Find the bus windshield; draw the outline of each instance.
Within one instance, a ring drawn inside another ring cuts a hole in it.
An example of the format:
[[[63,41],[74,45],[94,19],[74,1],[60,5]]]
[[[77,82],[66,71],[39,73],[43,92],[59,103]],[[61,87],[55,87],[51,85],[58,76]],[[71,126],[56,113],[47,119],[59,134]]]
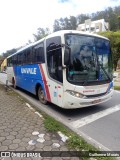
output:
[[[95,84],[99,84],[109,82],[112,80],[112,69],[113,71],[112,62],[112,57],[110,48],[110,44],[109,40],[97,37],[83,35],[73,34],[66,34],[65,37],[65,44],[69,46],[71,50],[71,56],[70,63],[67,70],[67,80],[71,83],[75,83],[73,84],[80,83],[80,85],[88,85],[92,83]]]

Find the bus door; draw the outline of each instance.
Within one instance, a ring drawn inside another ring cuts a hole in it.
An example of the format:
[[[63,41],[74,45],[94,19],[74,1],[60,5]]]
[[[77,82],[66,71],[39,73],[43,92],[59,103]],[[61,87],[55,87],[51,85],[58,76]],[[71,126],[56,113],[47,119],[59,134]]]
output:
[[[62,65],[60,65],[59,61],[61,61],[59,60],[63,58],[61,57],[60,59],[60,55],[56,54],[52,54],[54,55],[50,55],[49,58],[48,70],[49,74],[49,78],[47,84],[49,88],[51,97],[51,101],[56,104],[61,106],[62,104],[63,88],[63,76],[62,69]]]
[[[49,77],[48,84],[50,91],[51,98],[51,102],[52,102],[58,105],[58,106],[62,106],[62,102],[63,88],[63,81],[62,64],[62,49],[59,44],[60,44],[60,37],[56,37],[48,39],[46,45],[47,43],[47,65]]]
[[[58,96],[57,93],[58,95],[58,90],[57,83],[54,81],[50,79],[48,79],[47,83],[49,90],[50,94],[51,102],[55,104],[58,104]]]

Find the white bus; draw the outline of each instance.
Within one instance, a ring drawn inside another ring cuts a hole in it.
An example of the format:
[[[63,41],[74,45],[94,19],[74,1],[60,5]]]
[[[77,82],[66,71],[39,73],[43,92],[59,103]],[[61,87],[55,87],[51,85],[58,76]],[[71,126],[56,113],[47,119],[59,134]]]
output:
[[[75,108],[80,108],[95,105],[104,102],[108,100],[112,97],[113,93],[113,78],[112,55],[110,47],[110,43],[108,39],[104,37],[94,34],[90,34],[78,31],[68,30],[60,31],[53,33],[42,39],[19,50],[15,53],[7,58],[7,73],[8,81],[12,83],[15,88],[17,86],[34,94],[37,95],[41,103],[45,104],[48,102],[55,104],[60,107],[68,109]]]

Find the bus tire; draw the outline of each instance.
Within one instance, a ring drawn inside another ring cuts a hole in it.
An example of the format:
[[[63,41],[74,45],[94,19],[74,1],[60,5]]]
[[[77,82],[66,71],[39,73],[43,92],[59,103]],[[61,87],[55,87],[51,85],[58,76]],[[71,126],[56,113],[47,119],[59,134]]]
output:
[[[14,77],[12,81],[13,87],[15,89],[17,89],[16,83]]]
[[[38,95],[39,101],[43,104],[47,104],[46,96],[44,95],[44,91],[41,86],[40,88],[39,86],[38,91]]]

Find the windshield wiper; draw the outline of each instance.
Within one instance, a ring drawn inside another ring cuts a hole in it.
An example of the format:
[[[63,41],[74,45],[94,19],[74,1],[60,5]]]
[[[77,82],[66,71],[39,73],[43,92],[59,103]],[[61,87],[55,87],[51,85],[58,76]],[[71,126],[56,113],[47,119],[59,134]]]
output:
[[[90,71],[89,73],[90,69],[89,67],[88,71],[87,76],[84,82],[83,81],[83,86],[87,84],[89,77]]]
[[[99,65],[98,70],[100,73],[100,68],[99,67],[101,67],[101,68],[107,77],[110,82],[111,80],[111,78],[110,77],[103,66],[102,65],[101,63],[100,65],[99,59],[96,51],[97,65],[98,63],[98,67]]]
[[[98,62],[98,64],[101,68],[109,80],[110,82],[111,80],[111,78],[110,77],[103,66]]]

